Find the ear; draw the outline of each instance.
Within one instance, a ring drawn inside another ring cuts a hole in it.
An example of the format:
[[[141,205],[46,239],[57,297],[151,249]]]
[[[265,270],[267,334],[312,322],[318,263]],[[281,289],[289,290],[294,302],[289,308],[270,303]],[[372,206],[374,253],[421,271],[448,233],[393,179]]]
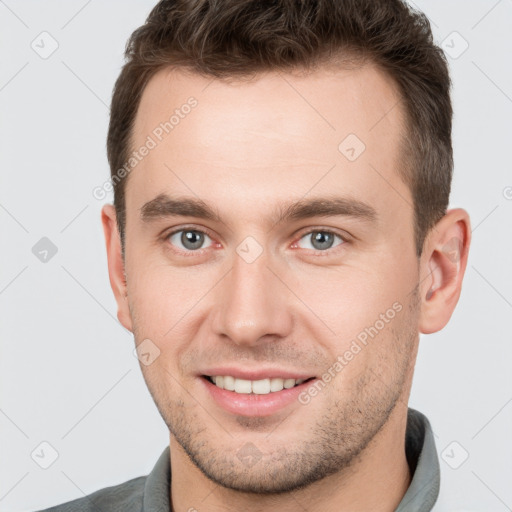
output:
[[[448,322],[454,310],[460,295],[464,273],[466,268],[471,237],[471,233],[469,216],[464,209],[452,209],[433,227],[426,239],[420,261],[421,275],[420,291],[421,311],[419,322],[419,331],[424,334],[436,332],[442,329]]]
[[[109,277],[111,286],[118,306],[117,316],[121,324],[127,329],[132,332],[132,323],[128,305],[125,267],[121,251],[121,244],[116,219],[116,214],[114,206],[109,203],[103,206],[101,215],[106,245]]]

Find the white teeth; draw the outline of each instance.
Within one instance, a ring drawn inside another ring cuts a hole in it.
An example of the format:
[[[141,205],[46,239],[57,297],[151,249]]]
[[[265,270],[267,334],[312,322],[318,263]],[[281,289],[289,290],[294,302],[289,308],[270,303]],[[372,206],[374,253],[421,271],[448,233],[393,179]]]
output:
[[[284,380],[280,378],[274,378],[270,379],[270,391],[272,392],[281,391],[284,387]]]
[[[270,379],[263,379],[256,381],[252,381],[252,392],[256,394],[266,394],[270,393],[271,388],[270,387]]]
[[[235,392],[238,393],[246,394],[250,394],[252,390],[251,381],[249,380],[239,379],[235,379]]]
[[[284,389],[289,389],[304,382],[307,379],[285,379],[279,378],[263,379],[254,381],[235,378],[231,376],[213,376],[211,379],[217,387],[242,394],[248,394],[252,393],[262,395],[283,390]]]
[[[285,389],[289,389],[295,386],[296,383],[295,379],[288,379],[284,380],[284,387]]]
[[[233,377],[229,376],[224,376],[224,389],[231,391],[234,391],[235,389],[235,380]]]

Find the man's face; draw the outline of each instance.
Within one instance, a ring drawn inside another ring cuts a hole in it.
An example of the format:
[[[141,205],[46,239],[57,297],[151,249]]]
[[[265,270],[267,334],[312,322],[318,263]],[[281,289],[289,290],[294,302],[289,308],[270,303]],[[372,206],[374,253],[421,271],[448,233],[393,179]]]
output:
[[[127,327],[133,330],[137,344],[149,339],[150,353],[160,355],[149,365],[141,364],[145,380],[176,446],[180,446],[208,477],[225,487],[256,492],[286,492],[348,467],[369,444],[407,401],[418,336],[418,261],[415,254],[411,192],[398,176],[403,115],[392,80],[372,67],[316,72],[308,76],[269,73],[249,82],[228,83],[165,69],[151,79],[143,94],[134,129],[134,149],[146,144],[149,135],[157,144],[130,174],[126,190],[126,225]],[[291,204],[315,200],[338,200],[336,212],[319,214],[321,204],[298,215],[287,215]],[[200,201],[216,213],[219,218],[204,218],[196,211],[171,209],[166,199]],[[218,388],[206,377],[228,376],[223,385],[236,391]],[[156,129],[177,111],[172,130]],[[278,379],[313,379],[296,386]],[[182,108],[192,96],[198,104]]]

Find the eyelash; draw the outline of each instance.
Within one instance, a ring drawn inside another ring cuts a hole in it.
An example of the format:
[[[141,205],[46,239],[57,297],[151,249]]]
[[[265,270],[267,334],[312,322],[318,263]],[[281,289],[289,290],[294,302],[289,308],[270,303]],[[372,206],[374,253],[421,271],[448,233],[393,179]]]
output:
[[[310,249],[304,249],[307,251],[312,251],[314,256],[323,256],[331,254],[348,242],[348,237],[330,229],[324,228],[316,228],[303,232],[298,236],[297,241],[293,243],[294,247],[299,241],[307,235],[318,232],[331,234],[341,239],[343,241],[334,247],[324,250],[325,251]],[[174,234],[186,231],[191,231],[204,234],[210,237],[213,241],[214,237],[208,230],[198,229],[192,226],[185,226],[167,233],[163,236],[163,240],[167,243]],[[210,248],[199,249],[194,251],[190,250],[184,251],[173,247],[172,251],[186,257],[196,256],[202,254]]]

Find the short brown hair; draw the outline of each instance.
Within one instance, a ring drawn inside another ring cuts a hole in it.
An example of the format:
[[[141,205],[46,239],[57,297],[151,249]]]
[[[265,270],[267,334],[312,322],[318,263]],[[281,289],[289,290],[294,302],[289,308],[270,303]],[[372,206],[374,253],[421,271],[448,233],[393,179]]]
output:
[[[434,44],[428,17],[399,0],[161,0],[151,11],[144,25],[135,30],[127,42],[125,54],[126,62],[115,84],[113,93],[107,142],[107,150],[114,190],[114,202],[124,257],[126,212],[125,207],[125,189],[127,176],[120,180],[117,173],[125,164],[131,149],[133,127],[143,90],[157,71],[165,67],[181,67],[202,75],[223,79],[249,77],[260,72],[276,70],[314,69],[323,64],[343,61],[344,55],[371,61],[393,78],[399,88],[408,126],[402,135],[403,167],[398,172],[411,191],[414,203],[414,229],[417,254],[421,255],[425,235],[445,213],[449,200],[453,163],[451,139],[452,109],[450,97],[450,79],[446,59],[441,49]]]

